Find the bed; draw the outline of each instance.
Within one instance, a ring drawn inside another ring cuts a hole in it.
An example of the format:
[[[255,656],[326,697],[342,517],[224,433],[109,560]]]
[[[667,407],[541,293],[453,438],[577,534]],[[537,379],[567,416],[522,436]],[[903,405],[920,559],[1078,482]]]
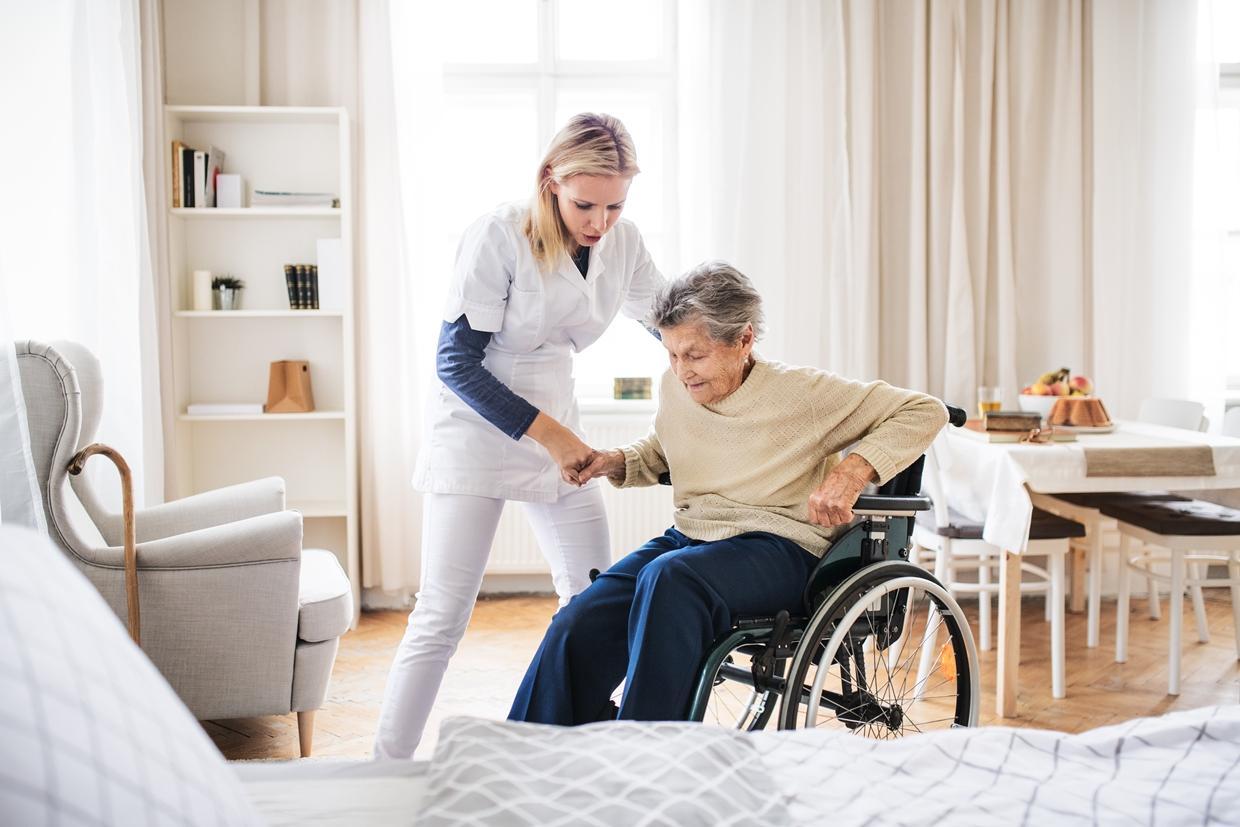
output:
[[[339,762],[234,765],[255,808],[271,824],[371,824],[375,825],[520,824],[821,824],[828,816],[832,825],[1028,823],[1035,824],[1240,824],[1240,705],[1200,708],[1074,734],[997,727],[952,730],[892,741],[875,741],[820,731],[738,733],[692,724],[602,724],[566,729],[458,717],[445,722],[438,749],[430,762]]]
[[[431,762],[307,761],[229,765],[91,585],[44,536],[0,525],[0,810],[0,824],[323,825],[737,825],[1054,823],[1240,824],[1240,705],[1215,706],[1133,721],[1076,735],[995,727],[951,730],[893,741],[873,741],[821,730],[743,733],[698,724],[617,722],[562,728],[469,718],[447,720]]]

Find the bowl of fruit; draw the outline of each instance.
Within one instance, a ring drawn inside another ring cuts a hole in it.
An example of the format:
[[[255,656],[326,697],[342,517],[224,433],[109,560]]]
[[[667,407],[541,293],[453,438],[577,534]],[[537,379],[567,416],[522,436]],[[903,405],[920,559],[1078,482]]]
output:
[[[1038,377],[1036,381],[1022,389],[1019,396],[1019,403],[1021,410],[1039,413],[1044,419],[1048,419],[1055,404],[1061,398],[1090,396],[1094,390],[1091,380],[1086,377],[1072,374],[1067,367],[1047,372]]]

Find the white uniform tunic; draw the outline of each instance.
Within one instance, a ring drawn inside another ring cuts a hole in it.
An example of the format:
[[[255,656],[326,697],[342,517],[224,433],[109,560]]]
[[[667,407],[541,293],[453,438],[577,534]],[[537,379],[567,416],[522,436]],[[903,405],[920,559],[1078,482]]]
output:
[[[529,208],[515,204],[502,207],[471,224],[459,245],[453,279],[442,318],[450,323],[464,314],[473,330],[492,332],[482,365],[511,390],[582,437],[573,379],[571,354],[588,346],[600,337],[619,312],[637,320],[644,319],[663,280],[644,246],[636,226],[622,218],[591,250],[585,278],[566,254],[546,272],[539,269],[521,226]],[[429,399],[428,431],[417,460],[413,485],[422,492],[463,494],[535,502],[553,502],[564,492],[559,469],[546,450],[527,435],[515,441],[488,422],[440,382]]]

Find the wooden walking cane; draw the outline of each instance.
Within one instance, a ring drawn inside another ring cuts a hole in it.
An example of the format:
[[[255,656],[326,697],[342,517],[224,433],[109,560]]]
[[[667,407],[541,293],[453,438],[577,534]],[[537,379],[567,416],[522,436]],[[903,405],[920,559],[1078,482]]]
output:
[[[75,476],[80,475],[88,458],[96,454],[101,454],[111,459],[119,471],[122,490],[122,502],[125,588],[127,600],[129,633],[134,642],[140,647],[140,629],[139,598],[136,565],[136,542],[131,471],[126,461],[114,448],[98,443],[93,443],[74,456],[68,467],[68,472]]]

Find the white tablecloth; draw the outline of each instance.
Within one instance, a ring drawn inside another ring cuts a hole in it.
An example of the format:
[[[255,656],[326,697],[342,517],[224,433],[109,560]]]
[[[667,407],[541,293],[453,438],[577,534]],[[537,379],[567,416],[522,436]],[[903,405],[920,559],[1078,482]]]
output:
[[[1240,439],[1132,422],[1119,422],[1115,431],[1108,434],[1080,434],[1076,442],[1041,444],[991,443],[955,428],[945,428],[936,441],[935,450],[948,502],[967,518],[984,522],[983,537],[989,543],[1010,551],[1023,551],[1026,545],[1032,507],[1029,492],[1190,491],[1240,488]],[[1212,476],[1140,477],[1087,477],[1085,447],[1128,448],[1192,446],[1210,446],[1216,474]]]

